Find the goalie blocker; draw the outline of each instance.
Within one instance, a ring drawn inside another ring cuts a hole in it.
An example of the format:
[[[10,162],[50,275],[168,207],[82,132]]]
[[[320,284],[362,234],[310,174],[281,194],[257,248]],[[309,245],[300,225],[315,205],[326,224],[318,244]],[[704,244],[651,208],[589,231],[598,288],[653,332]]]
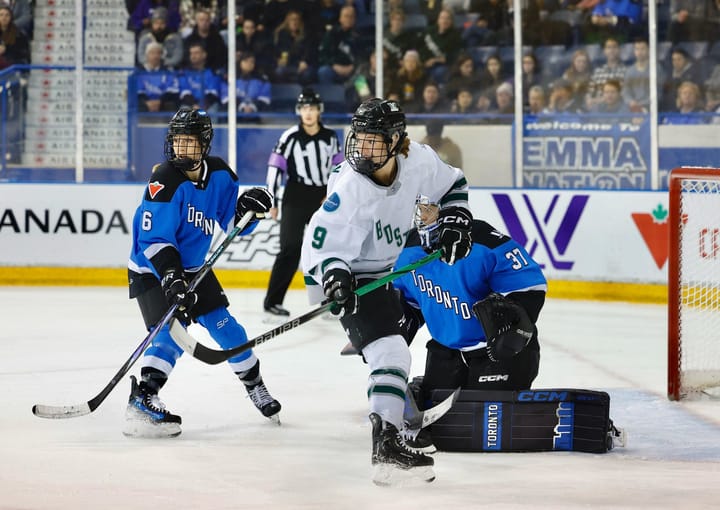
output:
[[[606,392],[576,389],[537,389],[533,390],[505,391],[461,390],[458,399],[448,413],[431,426],[432,441],[440,451],[489,452],[574,451],[593,453],[604,453],[612,449],[614,445],[624,446],[625,434],[614,426],[609,416],[610,397]],[[448,397],[452,390],[434,390],[432,394],[433,405]]]

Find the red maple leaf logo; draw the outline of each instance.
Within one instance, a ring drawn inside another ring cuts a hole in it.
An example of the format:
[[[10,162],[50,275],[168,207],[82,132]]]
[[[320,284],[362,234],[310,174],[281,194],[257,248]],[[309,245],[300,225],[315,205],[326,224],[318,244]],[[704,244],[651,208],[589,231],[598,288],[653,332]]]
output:
[[[668,258],[669,246],[669,226],[667,220],[668,212],[660,203],[652,213],[632,213],[632,217],[636,225],[658,268],[662,269]]]
[[[164,189],[165,185],[158,182],[159,181],[155,181],[150,183],[149,182],[148,188],[151,199],[154,199],[157,194],[163,189]]]

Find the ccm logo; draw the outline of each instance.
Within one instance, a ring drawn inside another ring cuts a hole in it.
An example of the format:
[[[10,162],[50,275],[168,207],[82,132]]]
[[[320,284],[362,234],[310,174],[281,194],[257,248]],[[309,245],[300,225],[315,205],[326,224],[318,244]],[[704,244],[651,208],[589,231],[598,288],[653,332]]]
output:
[[[505,375],[501,374],[499,375],[490,375],[480,376],[477,381],[481,383],[486,382],[509,381],[509,375]]]
[[[567,392],[547,391],[523,391],[518,394],[517,399],[519,401],[543,401],[547,402],[554,401],[566,401],[568,398]]]

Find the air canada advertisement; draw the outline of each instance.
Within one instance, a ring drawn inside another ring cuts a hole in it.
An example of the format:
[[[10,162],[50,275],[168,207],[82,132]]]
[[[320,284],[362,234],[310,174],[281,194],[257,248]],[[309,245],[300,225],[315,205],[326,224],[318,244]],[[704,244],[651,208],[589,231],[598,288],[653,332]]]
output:
[[[659,283],[667,282],[668,236],[668,201],[666,192],[640,192],[571,190],[496,189],[471,189],[470,204],[474,215],[513,237],[539,262],[549,279]],[[144,193],[143,185],[0,184],[0,266],[77,267],[125,268],[130,250],[133,214]],[[268,219],[260,222],[253,234],[236,238],[216,264],[219,269],[269,270],[279,249],[279,222]],[[716,237],[706,253],[713,257],[720,256]],[[225,234],[215,225],[213,250]],[[716,232],[718,227],[712,225],[697,232]]]

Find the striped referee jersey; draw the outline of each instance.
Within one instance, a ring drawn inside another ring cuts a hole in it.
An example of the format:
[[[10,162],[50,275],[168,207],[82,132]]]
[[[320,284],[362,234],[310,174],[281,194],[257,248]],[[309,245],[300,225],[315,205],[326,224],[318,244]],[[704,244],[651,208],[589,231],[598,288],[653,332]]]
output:
[[[295,182],[308,186],[322,187],[327,185],[330,172],[338,164],[343,161],[344,157],[339,145],[338,137],[334,130],[324,127],[321,122],[319,132],[311,137],[298,124],[284,131],[275,146],[268,162],[267,184],[270,191],[276,198],[283,179],[285,173],[287,182]],[[274,204],[277,206],[277,197]]]

